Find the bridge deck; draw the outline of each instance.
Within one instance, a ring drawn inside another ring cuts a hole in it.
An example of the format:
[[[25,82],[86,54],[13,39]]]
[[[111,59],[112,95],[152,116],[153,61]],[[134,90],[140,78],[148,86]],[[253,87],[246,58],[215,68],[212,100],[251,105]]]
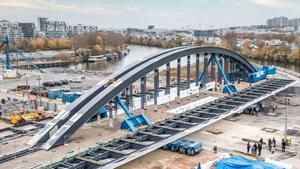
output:
[[[249,106],[256,103],[293,85],[297,81],[280,79],[272,79],[243,90],[236,94],[230,95],[207,104],[174,116],[171,118],[158,123],[143,130],[140,130],[134,134],[121,139],[116,139],[108,143],[95,148],[79,155],[69,158],[69,159],[47,167],[48,168],[78,168],[83,166],[86,168],[115,168],[155,150],[173,141],[183,137],[207,126],[235,113],[238,113]],[[264,88],[269,88],[268,93],[260,91]],[[247,96],[252,96],[250,101]],[[229,107],[222,107],[225,105]]]

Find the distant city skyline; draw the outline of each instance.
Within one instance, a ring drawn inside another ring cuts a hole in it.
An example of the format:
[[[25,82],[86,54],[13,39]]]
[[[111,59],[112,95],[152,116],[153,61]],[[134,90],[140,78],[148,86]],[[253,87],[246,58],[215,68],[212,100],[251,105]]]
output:
[[[285,16],[292,19],[300,16],[299,12],[300,8],[300,2],[296,0],[242,0],[238,1],[234,0],[155,0],[148,1],[144,0],[60,0],[8,0],[0,0],[0,19],[7,19],[13,21],[32,22],[36,23],[39,16],[52,18],[56,20],[63,20],[70,24],[80,24],[95,25],[101,28],[121,28],[132,27],[145,28],[149,25],[154,25],[158,28],[180,29],[189,27],[195,29],[221,28],[220,27],[266,24],[266,19],[278,16]]]

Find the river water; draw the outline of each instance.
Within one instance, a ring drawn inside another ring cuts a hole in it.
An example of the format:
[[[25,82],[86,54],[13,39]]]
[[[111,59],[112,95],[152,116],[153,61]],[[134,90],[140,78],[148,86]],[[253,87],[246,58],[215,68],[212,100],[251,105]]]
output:
[[[104,71],[113,72],[118,71],[133,63],[150,55],[152,55],[159,52],[165,50],[161,48],[143,46],[135,45],[130,45],[128,46],[130,50],[130,51],[128,55],[123,57],[122,59],[114,62],[105,61],[90,63],[83,63],[75,65],[72,65],[68,68],[78,70],[91,70]]]
[[[77,70],[94,70],[101,71],[114,72],[124,68],[129,65],[137,61],[146,57],[160,52],[164,50],[165,49],[160,48],[143,46],[135,45],[129,45],[130,51],[128,55],[124,57],[120,60],[115,62],[106,62],[108,61],[103,62],[87,63],[83,63],[75,65],[72,65],[68,68],[72,69]],[[298,72],[300,72],[300,66],[298,65],[281,62],[264,61],[254,60],[249,60],[252,62],[259,63],[262,65],[273,65],[278,66],[292,70]],[[191,56],[191,64],[195,63],[195,61],[194,56]],[[171,63],[171,67],[176,67],[176,63],[175,61]],[[185,65],[186,61],[185,57],[183,60],[182,58],[182,65]]]

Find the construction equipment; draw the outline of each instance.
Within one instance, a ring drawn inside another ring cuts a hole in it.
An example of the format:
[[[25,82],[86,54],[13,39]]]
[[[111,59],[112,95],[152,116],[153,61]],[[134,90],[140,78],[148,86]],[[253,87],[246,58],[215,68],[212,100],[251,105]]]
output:
[[[29,112],[28,110],[22,109],[21,109],[19,114],[18,114],[11,116],[10,120],[11,124],[12,124],[16,125],[21,123],[25,121],[32,121],[40,119],[44,117],[44,115],[42,113],[38,112]]]
[[[163,147],[164,150],[169,150],[173,152],[178,152],[182,154],[186,154],[192,156],[201,152],[202,148],[202,144],[192,141],[181,139],[183,140],[177,140],[170,143],[164,146]]]
[[[231,94],[237,91],[237,89],[235,85],[229,82],[227,77],[219,61],[221,59],[217,56],[211,56],[208,61],[207,65],[209,65],[212,61],[212,57],[215,57],[215,63],[216,63],[218,68],[221,73],[222,77],[223,77],[224,81],[223,93],[226,93]],[[204,76],[205,72],[205,68],[204,70],[200,76],[199,79],[200,82]]]
[[[270,66],[263,66],[261,67],[257,65],[258,69],[260,70],[254,73],[249,74],[249,82],[251,83],[255,83],[262,80],[266,79],[268,76],[272,76],[276,74],[277,70],[276,71],[276,67]]]
[[[89,123],[97,120],[98,119],[97,116],[100,116],[101,120],[103,118],[107,118],[108,117],[108,113],[106,109],[103,107],[101,107],[95,116],[94,116],[87,121],[87,123]]]
[[[144,114],[136,115],[138,116],[133,116],[133,114],[129,111],[127,107],[124,103],[119,96],[116,96],[115,98],[121,107],[124,111],[128,118],[129,119],[124,120],[121,124],[121,129],[129,130],[135,132],[133,131],[137,131],[137,128],[135,127],[142,125],[151,125],[152,123]]]
[[[11,44],[8,36],[5,36],[0,46],[0,50],[3,46],[5,46],[5,50],[6,58],[4,62],[1,58],[1,61],[4,65],[6,68],[6,70],[12,70],[12,68],[10,58],[10,52],[9,48],[10,50],[10,44],[13,48],[14,46],[15,51],[31,66],[35,68],[39,73],[44,73],[44,71],[39,68],[33,63],[32,62],[29,58],[24,55],[22,51],[15,46],[16,45]],[[11,73],[12,75],[11,71],[8,71],[10,75]]]
[[[235,85],[229,82],[225,73],[219,61],[221,59],[217,56],[214,57],[216,57],[215,61],[219,70],[220,71],[222,76],[224,80],[224,82],[223,93],[227,93],[231,94],[238,91],[237,90],[237,89]]]

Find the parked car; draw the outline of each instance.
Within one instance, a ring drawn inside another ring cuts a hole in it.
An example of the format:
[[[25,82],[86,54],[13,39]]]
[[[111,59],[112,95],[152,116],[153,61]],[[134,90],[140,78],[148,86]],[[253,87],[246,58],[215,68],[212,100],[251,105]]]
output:
[[[81,83],[83,81],[81,79],[73,78],[69,80],[71,81],[69,82],[76,83]]]
[[[55,82],[51,81],[45,81],[44,83],[43,81],[43,86],[46,87],[52,87],[56,86]]]

